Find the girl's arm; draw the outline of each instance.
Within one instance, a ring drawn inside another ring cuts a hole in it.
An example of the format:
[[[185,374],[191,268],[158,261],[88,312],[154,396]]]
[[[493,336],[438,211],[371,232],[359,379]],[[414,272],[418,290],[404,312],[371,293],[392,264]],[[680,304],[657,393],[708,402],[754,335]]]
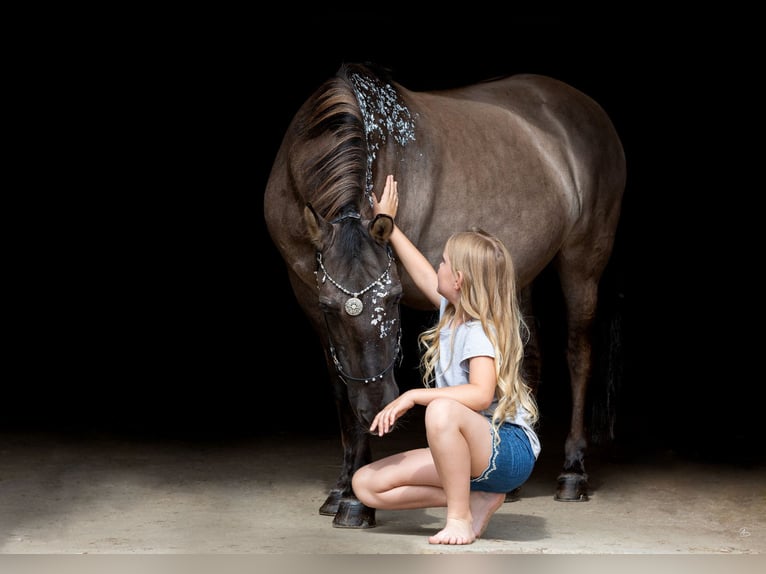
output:
[[[469,383],[450,387],[432,388],[417,388],[408,390],[385,406],[376,416],[371,424],[370,431],[382,436],[393,429],[395,421],[417,404],[425,406],[435,399],[440,398],[449,398],[455,400],[476,411],[480,411],[489,407],[494,397],[496,383],[495,358],[487,356],[477,356],[469,359]]]
[[[438,282],[436,270],[426,258],[401,230],[395,225],[390,238],[390,242],[402,264],[416,285],[438,310],[441,300],[441,295],[437,292]],[[374,214],[386,214],[394,218],[398,209],[398,193],[397,184],[392,175],[388,175],[384,189],[379,201],[372,193]]]

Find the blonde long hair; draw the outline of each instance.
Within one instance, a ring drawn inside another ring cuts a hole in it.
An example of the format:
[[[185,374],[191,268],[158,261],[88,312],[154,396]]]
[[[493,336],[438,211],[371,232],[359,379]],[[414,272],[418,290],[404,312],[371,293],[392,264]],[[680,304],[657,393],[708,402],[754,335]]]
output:
[[[525,343],[529,332],[520,310],[516,285],[515,269],[509,251],[499,239],[480,229],[474,228],[469,231],[457,232],[450,236],[445,245],[445,251],[454,273],[462,272],[463,277],[458,308],[449,303],[439,322],[433,327],[420,334],[418,340],[424,350],[421,360],[424,385],[429,386],[433,380],[440,353],[440,331],[459,313],[466,320],[479,320],[495,350],[495,367],[497,379],[496,395],[498,402],[492,420],[495,426],[500,425],[506,418],[513,419],[520,403],[530,414],[530,424],[534,424],[539,416],[537,405],[531,389],[524,379],[521,369]]]

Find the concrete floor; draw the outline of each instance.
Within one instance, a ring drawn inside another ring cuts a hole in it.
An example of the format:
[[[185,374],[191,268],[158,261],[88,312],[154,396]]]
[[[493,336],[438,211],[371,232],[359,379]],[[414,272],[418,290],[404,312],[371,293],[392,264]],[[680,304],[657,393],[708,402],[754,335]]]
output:
[[[377,528],[363,530],[333,529],[332,519],[317,512],[339,471],[340,443],[335,434],[281,434],[210,440],[151,438],[109,434],[62,434],[38,432],[8,432],[0,435],[0,554],[258,554],[262,555],[355,554],[766,554],[766,465],[760,463],[743,466],[694,462],[668,452],[630,459],[590,455],[591,497],[587,503],[554,502],[553,492],[562,457],[554,448],[545,449],[519,501],[506,503],[495,515],[483,538],[466,547],[430,546],[426,539],[443,525],[444,509],[377,512]],[[374,443],[375,456],[420,443],[422,436],[417,431],[401,432],[397,439]]]

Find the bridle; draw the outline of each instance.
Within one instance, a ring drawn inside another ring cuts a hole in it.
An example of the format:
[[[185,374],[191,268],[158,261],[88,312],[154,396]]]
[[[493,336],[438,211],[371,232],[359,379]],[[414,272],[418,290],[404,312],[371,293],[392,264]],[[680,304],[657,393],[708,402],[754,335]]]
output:
[[[321,251],[317,251],[316,256],[318,269],[315,273],[317,281],[317,289],[328,280],[334,286],[349,297],[344,306],[346,313],[351,316],[357,316],[363,311],[363,305],[360,297],[376,285],[382,285],[382,281],[389,273],[394,260],[391,248],[387,245],[388,262],[384,271],[371,283],[359,291],[352,291],[343,286],[331,276],[323,264]],[[345,371],[338,357],[332,338],[329,323],[327,319],[327,313],[323,311],[328,336],[329,350],[336,370],[341,380],[346,384],[348,380],[357,381],[366,384],[382,379],[387,372],[393,368],[397,361],[401,362],[402,351],[401,346],[401,324],[397,330],[397,338],[394,357],[390,364],[377,374],[370,377],[356,377],[349,374]],[[359,219],[359,214],[348,214],[333,221],[333,223],[349,217]],[[320,281],[320,269],[323,274]]]
[[[397,362],[401,363],[402,354],[401,345],[401,327],[398,328],[397,333],[396,351],[394,357],[387,367],[386,367],[376,375],[372,377],[355,377],[345,372],[341,363],[338,357],[330,335],[329,324],[328,326],[325,314],[325,322],[327,327],[329,344],[329,350],[331,354],[334,365],[340,379],[347,385],[349,380],[361,382],[365,384],[378,380],[382,380],[385,374],[394,367]]]

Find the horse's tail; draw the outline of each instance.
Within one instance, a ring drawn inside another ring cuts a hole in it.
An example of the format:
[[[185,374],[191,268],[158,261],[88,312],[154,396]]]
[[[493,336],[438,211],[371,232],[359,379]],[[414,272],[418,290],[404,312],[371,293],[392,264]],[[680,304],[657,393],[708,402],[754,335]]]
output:
[[[601,279],[599,289],[599,303],[593,339],[594,364],[589,391],[590,415],[590,442],[595,445],[612,442],[616,437],[615,429],[618,421],[618,412],[623,380],[623,367],[624,361],[622,339],[622,328],[624,297],[618,254],[613,252],[612,257]]]

